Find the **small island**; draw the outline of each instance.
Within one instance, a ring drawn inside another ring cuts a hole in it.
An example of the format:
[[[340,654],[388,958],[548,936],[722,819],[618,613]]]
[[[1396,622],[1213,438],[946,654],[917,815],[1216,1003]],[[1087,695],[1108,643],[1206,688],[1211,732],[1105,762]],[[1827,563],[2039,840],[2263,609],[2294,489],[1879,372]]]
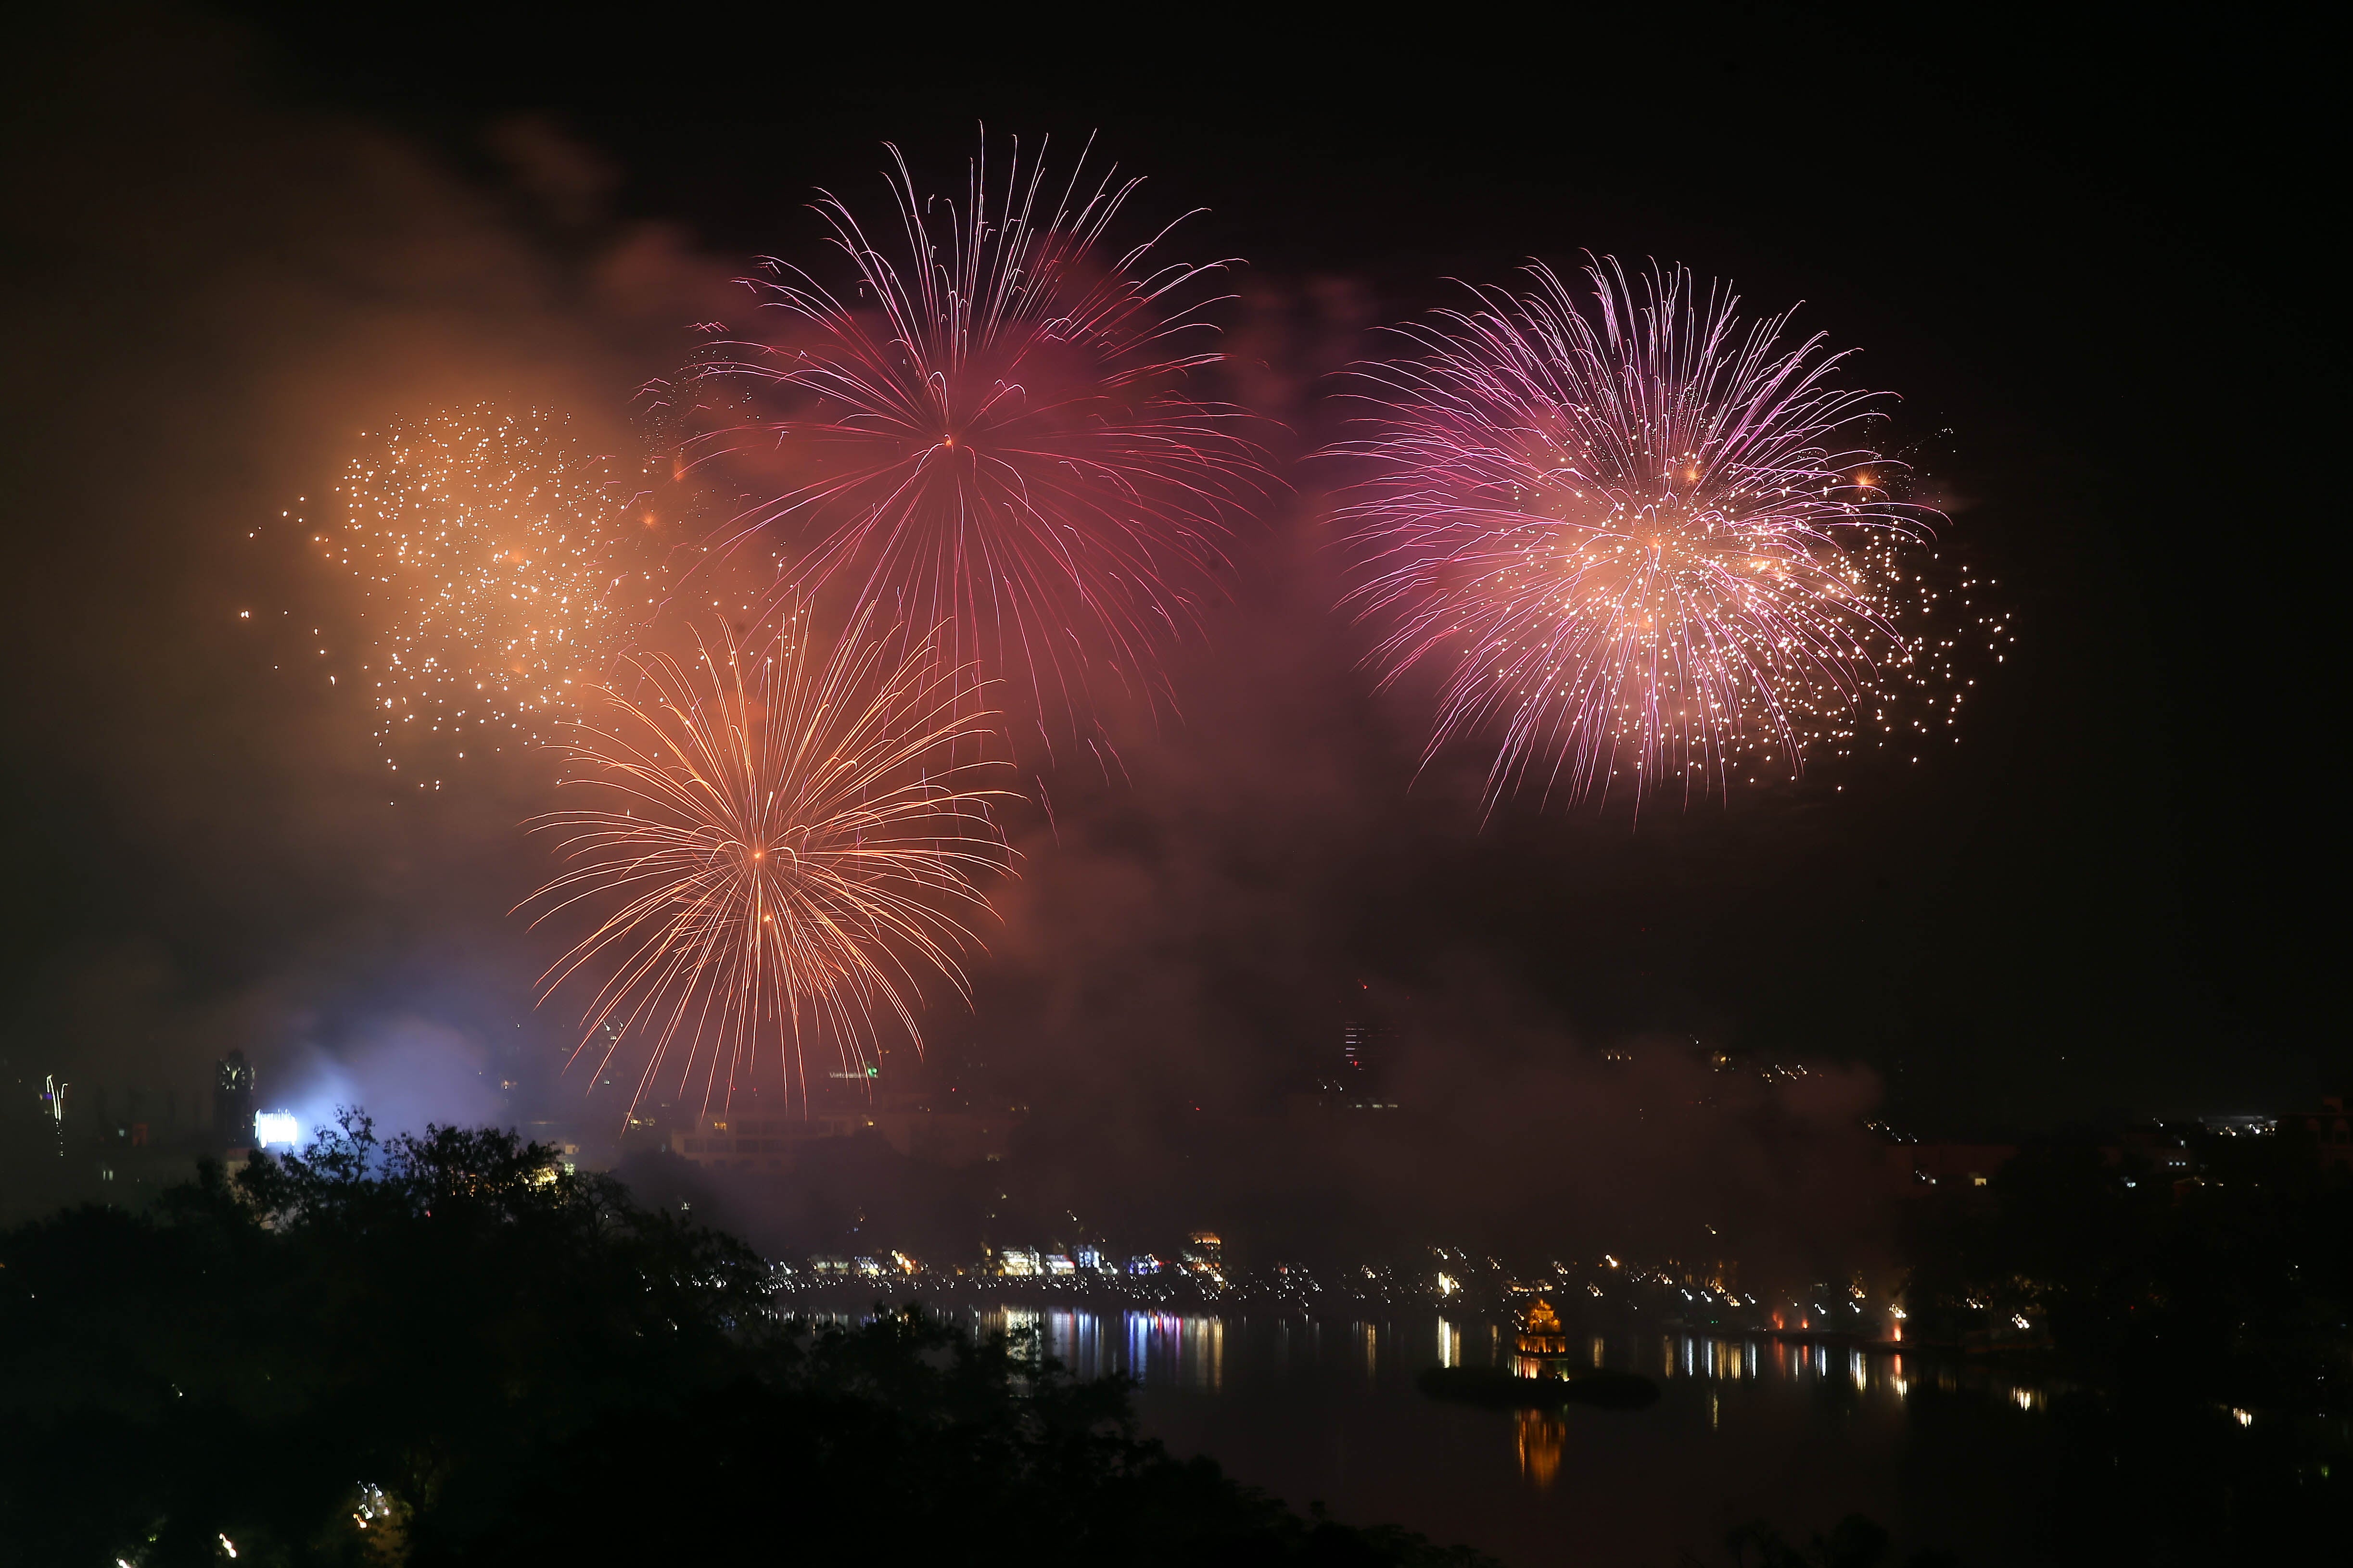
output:
[[[1497,1409],[1546,1409],[1573,1403],[1616,1410],[1645,1409],[1660,1397],[1654,1382],[1637,1373],[1599,1369],[1573,1371],[1569,1364],[1567,1337],[1553,1306],[1539,1298],[1524,1316],[1510,1365],[1485,1367],[1445,1366],[1426,1369],[1416,1384],[1430,1398]]]

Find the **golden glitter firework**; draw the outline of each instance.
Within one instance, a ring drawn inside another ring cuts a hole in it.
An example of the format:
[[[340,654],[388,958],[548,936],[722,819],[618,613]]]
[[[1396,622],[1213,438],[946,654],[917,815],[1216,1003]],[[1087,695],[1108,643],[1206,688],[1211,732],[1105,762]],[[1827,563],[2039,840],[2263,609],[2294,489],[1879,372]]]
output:
[[[822,653],[797,610],[748,647],[723,628],[686,661],[661,655],[624,659],[639,676],[631,693],[610,689],[569,746],[570,784],[605,795],[605,807],[554,813],[533,826],[559,836],[569,868],[533,896],[544,919],[584,903],[607,912],[543,977],[543,996],[577,977],[596,987],[584,1014],[584,1050],[601,1040],[604,1066],[632,1041],[648,1047],[631,1105],[661,1076],[681,1093],[700,1076],[705,1106],[750,1084],[772,1058],[787,1094],[807,1095],[807,1051],[824,1043],[860,1078],[878,1049],[877,1016],[894,1021],[920,1050],[918,971],[934,973],[968,996],[957,952],[973,940],[965,920],[987,906],[976,879],[1009,862],[979,763],[956,761],[995,716],[958,710],[957,689],[971,690],[969,675],[934,658],[937,639],[881,635],[870,606]]]
[[[650,616],[658,594],[649,479],[641,461],[597,455],[556,415],[480,405],[389,423],[349,462],[337,489],[341,523],[313,536],[332,563],[359,578],[374,644],[361,680],[389,767],[436,741],[455,752],[509,749],[547,738],[552,721],[572,714],[635,626]]]

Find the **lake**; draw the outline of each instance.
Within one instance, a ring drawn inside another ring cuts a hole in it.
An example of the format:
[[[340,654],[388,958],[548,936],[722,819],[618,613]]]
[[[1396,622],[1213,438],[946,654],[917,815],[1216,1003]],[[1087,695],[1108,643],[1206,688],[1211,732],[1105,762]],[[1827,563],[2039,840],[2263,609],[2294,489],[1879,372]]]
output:
[[[1049,1351],[1083,1376],[1120,1372],[1138,1379],[1143,1426],[1178,1454],[1208,1453],[1235,1476],[1302,1509],[1319,1500],[1347,1522],[1394,1521],[1444,1542],[1467,1542],[1513,1564],[1633,1565],[1728,1563],[1721,1542],[1731,1526],[1761,1517],[1798,1542],[1858,1510],[1894,1531],[1900,1553],[1936,1547],[1972,1568],[2031,1560],[2051,1437],[2041,1392],[1981,1367],[1828,1347],[1599,1324],[1578,1334],[1594,1364],[1641,1372],[1660,1383],[1661,1401],[1643,1411],[1496,1412],[1431,1402],[1414,1387],[1414,1374],[1435,1364],[1491,1365],[1508,1352],[1510,1331],[1495,1321],[1409,1312],[1353,1321],[1266,1311],[1187,1312],[999,1306],[947,1308],[985,1330],[1035,1328]]]

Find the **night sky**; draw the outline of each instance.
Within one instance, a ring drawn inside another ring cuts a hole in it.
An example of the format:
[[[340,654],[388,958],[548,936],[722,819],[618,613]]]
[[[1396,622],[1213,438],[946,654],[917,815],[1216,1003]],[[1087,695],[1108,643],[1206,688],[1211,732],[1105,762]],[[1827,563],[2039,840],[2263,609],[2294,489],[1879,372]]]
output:
[[[430,5],[391,12],[106,7],[47,20],[16,44],[1,220],[10,689],[0,850],[10,890],[0,1034],[11,1073],[192,1085],[233,1044],[286,1080],[327,1063],[410,1079],[432,1114],[482,1111],[469,1073],[514,1063],[553,1104],[567,1020],[530,1008],[548,941],[505,914],[543,870],[514,824],[541,805],[544,768],[520,763],[392,807],[355,707],[316,671],[350,652],[348,609],[281,514],[322,493],[358,431],[398,412],[480,397],[547,401],[611,432],[752,254],[808,252],[813,186],[873,199],[886,138],[941,184],[958,182],[976,134],[1083,140],[1147,177],[1137,224],[1191,210],[1175,254],[1246,258],[1227,317],[1234,389],[1270,414],[1294,493],[1236,543],[1229,596],[1171,669],[1181,717],[1132,730],[1124,783],[1056,778],[1057,824],[1029,823],[970,1016],[933,1009],[937,1063],[1077,1118],[1270,1098],[1307,1068],[1356,996],[1379,997],[1419,1077],[1513,1081],[1613,1044],[1677,1037],[1825,1066],[1901,1123],[1966,1131],[2102,1116],[2274,1109],[2341,1086],[2346,1055],[2320,981],[2333,947],[2337,706],[2323,650],[2339,329],[2311,42],[2235,14],[2194,31],[2017,13],[1616,8],[1538,21],[1362,8],[1272,32],[1270,13],[1154,12],[1150,30],[1006,11],[860,16],[819,27],[786,11],[579,9],[531,26]],[[1531,255],[1570,268],[1588,251],[1682,262],[1865,353],[1857,376],[1905,396],[1895,427],[1948,499],[1944,544],[1998,584],[2020,641],[1978,683],[1958,749],[1680,810],[1507,807],[1482,827],[1473,774],[1415,772],[1420,713],[1369,694],[1321,516],[1336,470],[1297,459],[1339,430],[1328,374],[1463,279],[1503,283]]]

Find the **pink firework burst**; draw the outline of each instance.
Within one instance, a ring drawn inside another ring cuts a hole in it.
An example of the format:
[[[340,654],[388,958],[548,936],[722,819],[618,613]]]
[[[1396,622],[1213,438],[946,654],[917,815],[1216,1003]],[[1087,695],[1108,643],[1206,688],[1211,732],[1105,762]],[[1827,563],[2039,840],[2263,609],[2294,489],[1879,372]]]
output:
[[[1540,263],[1525,293],[1475,288],[1476,304],[1398,329],[1414,350],[1357,373],[1373,384],[1368,433],[1335,449],[1366,467],[1340,515],[1361,564],[1349,601],[1385,629],[1374,655],[1386,684],[1425,664],[1443,679],[1429,754],[1463,736],[1493,737],[1487,801],[1531,785],[1574,799],[1677,789],[1689,800],[1773,769],[1799,773],[1810,751],[1849,751],[1861,731],[1887,720],[1893,689],[1919,679],[1921,641],[1899,627],[1924,591],[1904,559],[1936,514],[1893,499],[1894,466],[1863,440],[1883,396],[1832,384],[1844,355],[1823,353],[1821,336],[1785,342],[1788,314],[1745,323],[1726,286],[1699,290],[1687,270],[1656,268],[1634,281],[1608,258],[1586,268],[1592,292],[1581,297]]]
[[[765,342],[716,343],[695,374],[737,394],[729,428],[705,438],[755,471],[766,498],[745,515],[746,531],[770,530],[793,557],[785,587],[802,595],[829,586],[915,626],[956,628],[943,655],[997,680],[1046,740],[1088,722],[1100,674],[1155,702],[1161,648],[1196,618],[1198,599],[1223,564],[1220,539],[1265,472],[1237,410],[1194,395],[1191,375],[1221,357],[1206,347],[1199,284],[1226,266],[1156,262],[1166,230],[1116,252],[1105,238],[1140,182],[1107,174],[1085,188],[1076,169],[1058,195],[1017,155],[999,179],[976,157],[963,201],[924,199],[893,146],[895,226],[873,239],[849,205],[828,195],[818,205],[849,268],[838,286],[781,261],[751,284],[776,326]]]

